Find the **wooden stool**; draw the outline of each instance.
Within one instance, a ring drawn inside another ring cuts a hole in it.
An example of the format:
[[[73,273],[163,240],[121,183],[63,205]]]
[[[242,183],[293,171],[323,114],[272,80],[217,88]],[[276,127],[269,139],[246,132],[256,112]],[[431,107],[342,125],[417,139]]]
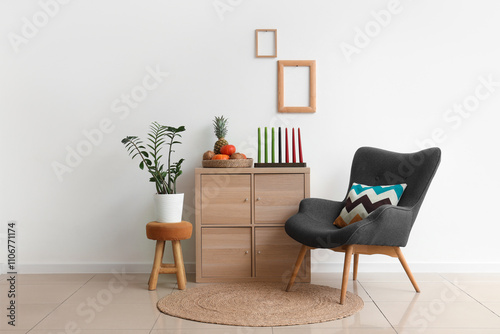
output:
[[[149,281],[149,290],[155,290],[156,288],[159,274],[171,274],[175,273],[177,276],[178,289],[184,290],[186,285],[186,276],[181,247],[180,240],[185,240],[190,238],[192,234],[192,224],[189,222],[183,221],[179,223],[167,223],[151,222],[147,224],[146,228],[147,238],[157,241],[153,266]],[[171,241],[175,264],[168,264],[162,263],[164,253],[165,243],[168,239]]]

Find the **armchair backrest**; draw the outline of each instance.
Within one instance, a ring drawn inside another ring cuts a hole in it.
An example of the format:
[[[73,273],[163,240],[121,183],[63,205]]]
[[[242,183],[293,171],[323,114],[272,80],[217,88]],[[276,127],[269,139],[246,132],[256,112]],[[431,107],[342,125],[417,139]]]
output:
[[[413,153],[403,154],[370,147],[361,147],[356,152],[353,159],[349,188],[351,187],[353,182],[366,185],[386,185],[402,183],[406,183],[407,187],[398,205],[412,208],[414,222],[429,186],[435,174],[441,159],[441,150],[438,148],[431,148]]]

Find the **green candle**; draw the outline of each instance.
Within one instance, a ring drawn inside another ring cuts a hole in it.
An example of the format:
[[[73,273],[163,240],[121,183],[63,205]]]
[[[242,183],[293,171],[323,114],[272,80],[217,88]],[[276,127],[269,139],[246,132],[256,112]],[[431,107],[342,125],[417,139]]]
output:
[[[268,148],[267,131],[267,127],[265,127],[264,136],[265,148],[264,159],[265,163],[268,163]]]
[[[272,131],[272,141],[271,156],[271,160],[273,164],[275,161],[275,130],[273,126]]]
[[[258,163],[261,163],[261,130],[259,126],[258,131]]]

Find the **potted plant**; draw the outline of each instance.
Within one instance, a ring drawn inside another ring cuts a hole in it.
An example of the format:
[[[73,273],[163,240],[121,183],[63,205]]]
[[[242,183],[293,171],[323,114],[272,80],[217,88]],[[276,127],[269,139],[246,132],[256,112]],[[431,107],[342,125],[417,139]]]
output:
[[[181,137],[181,132],[185,131],[185,127],[181,126],[177,128],[174,127],[161,125],[157,122],[153,122],[150,127],[147,146],[150,150],[147,150],[140,138],[136,136],[127,136],[122,141],[133,160],[137,155],[140,159],[139,168],[143,170],[146,169],[151,175],[150,181],[155,183],[157,193],[155,195],[156,221],[161,222],[170,223],[182,221],[182,216],[184,193],[177,194],[177,179],[182,174],[181,165],[184,159],[172,163],[171,157],[174,144],[182,144],[177,139]],[[168,146],[167,166],[161,163],[161,151],[164,145]]]

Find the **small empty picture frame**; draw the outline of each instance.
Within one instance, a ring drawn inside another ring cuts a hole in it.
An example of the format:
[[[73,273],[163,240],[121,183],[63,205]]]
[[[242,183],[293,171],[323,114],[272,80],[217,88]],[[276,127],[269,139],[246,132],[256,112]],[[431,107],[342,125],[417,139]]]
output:
[[[278,112],[285,113],[312,113],[316,112],[316,60],[280,60],[278,63]]]
[[[273,58],[277,57],[277,29],[255,29],[255,53],[256,57],[262,57]]]

